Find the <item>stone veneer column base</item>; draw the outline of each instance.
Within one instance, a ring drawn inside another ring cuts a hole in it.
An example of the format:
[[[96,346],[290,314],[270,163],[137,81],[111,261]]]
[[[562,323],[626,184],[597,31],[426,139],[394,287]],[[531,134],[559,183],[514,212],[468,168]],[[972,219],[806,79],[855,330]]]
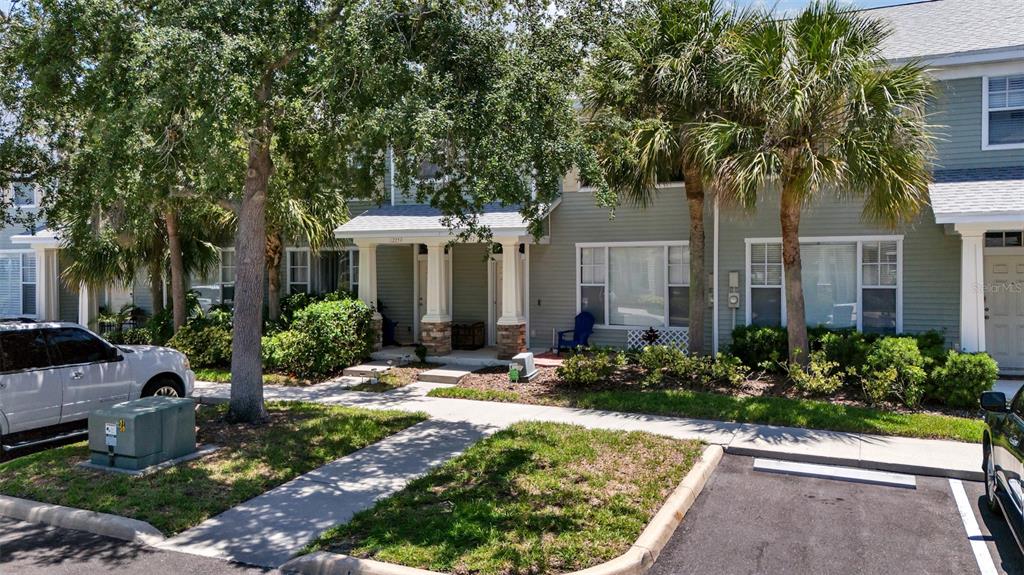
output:
[[[452,352],[452,324],[450,321],[446,322],[431,322],[421,321],[420,326],[420,334],[421,342],[427,349],[429,355],[440,356],[447,355]]]
[[[503,325],[498,323],[497,328],[497,346],[499,359],[510,359],[519,353],[526,351],[526,324]]]
[[[377,317],[371,320],[371,324],[374,334],[374,338],[373,351],[380,351],[383,346],[383,317]]]

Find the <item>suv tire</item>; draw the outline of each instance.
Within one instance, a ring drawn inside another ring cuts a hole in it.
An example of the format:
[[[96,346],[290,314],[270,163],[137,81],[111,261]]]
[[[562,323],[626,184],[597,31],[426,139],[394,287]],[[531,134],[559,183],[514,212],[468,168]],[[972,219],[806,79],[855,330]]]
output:
[[[985,441],[983,451],[983,458],[984,464],[986,505],[988,509],[993,515],[1002,516],[1002,510],[997,500],[999,488],[994,471],[994,464],[992,458],[992,451],[991,442]]]
[[[185,394],[183,386],[173,378],[166,376],[159,376],[150,381],[143,390],[141,395],[142,397],[159,396],[184,398]]]

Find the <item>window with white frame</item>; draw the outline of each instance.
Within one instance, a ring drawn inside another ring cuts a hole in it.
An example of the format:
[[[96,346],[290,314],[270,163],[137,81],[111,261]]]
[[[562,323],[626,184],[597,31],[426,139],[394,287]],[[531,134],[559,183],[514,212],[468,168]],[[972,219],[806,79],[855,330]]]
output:
[[[36,289],[37,274],[35,253],[0,253],[0,317],[35,316],[37,312]]]
[[[651,242],[632,244],[583,244],[578,247],[579,269],[577,273],[579,310],[593,313],[597,325],[645,327],[650,326],[668,326],[683,327],[689,324],[689,248],[684,242]]]
[[[26,183],[16,183],[13,185],[12,198],[12,202],[15,207],[24,208],[33,208],[37,206],[36,195],[36,191],[33,185]]]
[[[304,249],[288,250],[288,289],[289,293],[295,293],[299,292],[306,293],[310,292],[309,276],[310,278],[310,252]]]
[[[350,248],[335,249],[331,248],[319,251],[319,260],[318,290],[326,293],[341,290],[348,290],[354,295],[358,295],[358,250]]]
[[[841,329],[854,328],[865,332],[891,334],[900,331],[900,297],[901,249],[899,239],[825,239],[801,242],[802,282],[807,325]],[[748,271],[749,283],[748,306],[748,323],[755,325],[784,325],[786,321],[781,242],[774,240],[749,242]]]
[[[985,139],[983,143],[986,147],[1024,147],[1024,74],[1007,76],[988,77],[985,86],[985,98],[986,108],[983,113]]]
[[[234,285],[236,273],[235,262],[235,253],[233,249],[222,249],[220,253],[220,262],[219,283],[222,285]]]

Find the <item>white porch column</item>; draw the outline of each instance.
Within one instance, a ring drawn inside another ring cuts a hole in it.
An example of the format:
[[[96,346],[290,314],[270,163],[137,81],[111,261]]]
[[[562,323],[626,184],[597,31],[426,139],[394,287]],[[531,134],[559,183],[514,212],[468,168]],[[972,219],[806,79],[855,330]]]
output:
[[[960,341],[962,350],[969,352],[985,351],[985,324],[984,247],[984,235],[986,228],[975,225],[963,225],[959,224],[954,227],[962,239],[961,258]]]
[[[381,349],[383,340],[383,319],[378,310],[377,275],[377,243],[370,241],[357,241],[356,244],[359,250],[359,258],[358,289],[359,297],[373,312],[372,319],[375,336],[374,351]]]
[[[81,283],[79,289],[78,323],[91,329],[97,329],[98,309],[98,304],[97,291],[85,283]]]
[[[33,246],[36,264],[36,318],[41,321],[55,321],[59,319],[58,285],[57,266],[57,249],[48,249],[42,246]]]
[[[502,305],[501,316],[497,321],[497,334],[498,354],[499,358],[509,358],[525,350],[526,321],[523,313],[522,290],[522,279],[518,238],[506,238],[496,238],[502,247]]]
[[[420,322],[420,340],[431,355],[446,355],[451,352],[452,346],[451,315],[447,305],[449,300],[447,274],[445,263],[445,238],[432,238],[425,242],[427,248],[426,311]]]

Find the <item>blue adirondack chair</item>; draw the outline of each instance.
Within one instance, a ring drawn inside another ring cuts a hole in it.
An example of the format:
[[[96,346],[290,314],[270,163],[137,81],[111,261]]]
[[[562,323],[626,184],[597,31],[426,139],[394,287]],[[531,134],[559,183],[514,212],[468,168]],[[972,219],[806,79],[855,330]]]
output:
[[[593,328],[595,323],[595,319],[593,315],[586,311],[582,311],[575,318],[574,325],[574,329],[558,331],[558,352],[561,353],[562,349],[574,349],[581,346],[588,346],[589,337],[593,334]],[[572,336],[566,337],[567,334]]]

